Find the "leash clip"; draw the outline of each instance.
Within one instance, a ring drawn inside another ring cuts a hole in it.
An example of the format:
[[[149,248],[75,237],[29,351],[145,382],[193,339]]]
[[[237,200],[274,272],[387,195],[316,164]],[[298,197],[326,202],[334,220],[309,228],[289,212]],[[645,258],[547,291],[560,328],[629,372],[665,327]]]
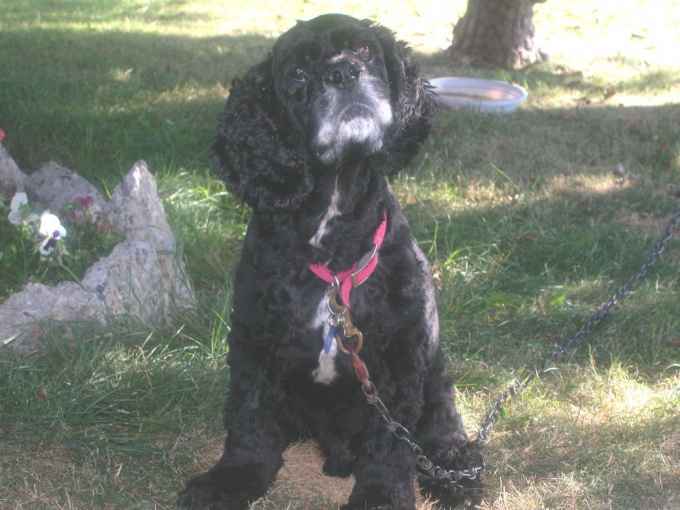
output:
[[[359,329],[352,324],[349,307],[338,304],[339,285],[335,283],[329,287],[327,302],[327,307],[329,311],[329,332],[327,336],[325,346],[327,354],[334,337],[340,351],[346,354],[356,353],[360,352],[363,346],[363,335]],[[354,341],[354,346],[350,348],[345,346],[345,342],[351,339]]]

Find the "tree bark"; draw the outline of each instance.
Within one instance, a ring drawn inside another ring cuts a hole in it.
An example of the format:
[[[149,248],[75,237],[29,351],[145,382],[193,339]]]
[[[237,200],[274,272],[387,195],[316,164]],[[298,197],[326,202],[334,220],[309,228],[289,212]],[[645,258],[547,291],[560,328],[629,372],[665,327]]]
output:
[[[533,5],[546,0],[468,0],[467,11],[454,27],[452,44],[450,52],[454,62],[508,68],[517,68],[546,59],[534,42]]]

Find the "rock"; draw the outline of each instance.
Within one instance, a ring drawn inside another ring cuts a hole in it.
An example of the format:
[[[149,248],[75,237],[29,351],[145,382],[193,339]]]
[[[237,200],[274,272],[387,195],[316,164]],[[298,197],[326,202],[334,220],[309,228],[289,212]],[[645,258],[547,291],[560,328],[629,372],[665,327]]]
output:
[[[148,280],[144,285],[153,288],[159,283],[157,309],[151,313],[168,317],[172,309],[193,307],[195,300],[194,291],[183,260],[176,255],[176,242],[168,224],[162,203],[158,194],[155,180],[148,170],[145,161],[138,161],[132,168],[121,183],[114,190],[109,204],[110,208],[106,219],[112,227],[126,236],[126,242],[132,243],[147,242],[155,249],[156,260],[155,265],[160,271],[160,278],[153,280],[150,275],[140,274],[137,277]]]
[[[53,213],[58,215],[63,212],[64,205],[71,203],[76,196],[89,196],[93,198],[95,207],[102,212],[108,211],[108,205],[96,188],[85,179],[69,169],[52,162],[43,165],[39,170],[28,175],[25,180],[25,186],[30,200],[38,202]]]
[[[150,327],[172,325],[171,316],[179,310],[192,309],[195,303],[194,291],[183,261],[176,252],[176,243],[167,221],[154,178],[149,172],[145,162],[141,161],[134,165],[121,184],[115,188],[110,202],[106,203],[90,184],[72,171],[54,164],[49,165],[27,179],[26,189],[58,211],[74,195],[88,195],[95,198],[95,203],[105,214],[105,219],[116,230],[125,235],[125,240],[118,244],[109,255],[96,262],[87,270],[80,285],[72,282],[63,282],[55,287],[32,284],[22,291],[11,296],[0,308],[0,345],[33,349],[36,342],[28,333],[31,323],[42,320],[95,322],[99,324],[122,317],[134,317]]]
[[[111,254],[95,263],[86,273],[81,284],[90,292],[93,293],[104,306],[107,316],[112,317],[131,315],[148,324],[160,323],[157,319],[167,316],[163,301],[163,276],[157,251],[153,243],[142,241],[132,242],[124,241],[115,246]]]
[[[0,142],[0,192],[6,200],[11,200],[15,193],[24,191],[24,180],[26,176],[18,167],[15,162],[7,152]]]
[[[103,325],[105,321],[106,310],[103,302],[99,300],[96,294],[87,291],[75,282],[61,282],[55,287],[29,283],[24,290],[9,297],[0,308],[0,346],[7,344],[13,347],[20,347],[22,351],[32,351],[38,347],[39,340],[35,335],[31,335],[31,325],[38,321],[49,319],[56,321],[80,321],[91,322]]]
[[[127,241],[151,241],[157,248],[171,251],[175,251],[175,242],[165,215],[164,209],[157,192],[157,186],[144,161],[138,161],[114,190],[109,204],[110,208],[107,218],[110,225],[119,232],[125,234]]]

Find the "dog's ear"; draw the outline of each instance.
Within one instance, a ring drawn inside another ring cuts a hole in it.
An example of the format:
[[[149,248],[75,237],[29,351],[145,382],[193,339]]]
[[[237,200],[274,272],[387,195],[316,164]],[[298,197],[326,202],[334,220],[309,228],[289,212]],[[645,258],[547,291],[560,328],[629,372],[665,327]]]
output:
[[[386,163],[387,173],[395,173],[405,167],[417,154],[421,145],[429,136],[431,128],[431,120],[436,114],[438,108],[428,83],[420,78],[420,64],[411,58],[412,50],[404,41],[396,40],[393,31],[379,25],[373,25],[372,28],[382,47],[391,90],[393,111],[395,121],[392,132],[392,142],[389,148],[389,153],[382,155],[387,159]]]
[[[307,171],[304,153],[297,145],[290,129],[278,107],[273,85],[271,55],[266,61],[253,67],[243,77],[234,79],[224,112],[219,117],[217,137],[213,140],[211,160],[218,167],[228,189],[255,210],[262,212],[271,212],[296,209],[309,194],[313,186],[313,179]]]

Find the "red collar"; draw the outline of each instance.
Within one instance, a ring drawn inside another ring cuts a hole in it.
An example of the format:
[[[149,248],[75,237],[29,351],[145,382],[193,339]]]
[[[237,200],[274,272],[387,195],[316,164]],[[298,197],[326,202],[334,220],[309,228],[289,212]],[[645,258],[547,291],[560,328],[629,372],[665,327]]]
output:
[[[353,287],[357,287],[367,280],[369,276],[373,273],[378,263],[378,252],[384,240],[387,226],[387,215],[385,211],[383,220],[374,234],[373,243],[373,248],[363,256],[350,269],[337,273],[332,272],[326,265],[319,263],[309,265],[310,270],[323,280],[331,284],[339,284],[340,290],[340,298],[345,306],[350,307],[350,293]]]

